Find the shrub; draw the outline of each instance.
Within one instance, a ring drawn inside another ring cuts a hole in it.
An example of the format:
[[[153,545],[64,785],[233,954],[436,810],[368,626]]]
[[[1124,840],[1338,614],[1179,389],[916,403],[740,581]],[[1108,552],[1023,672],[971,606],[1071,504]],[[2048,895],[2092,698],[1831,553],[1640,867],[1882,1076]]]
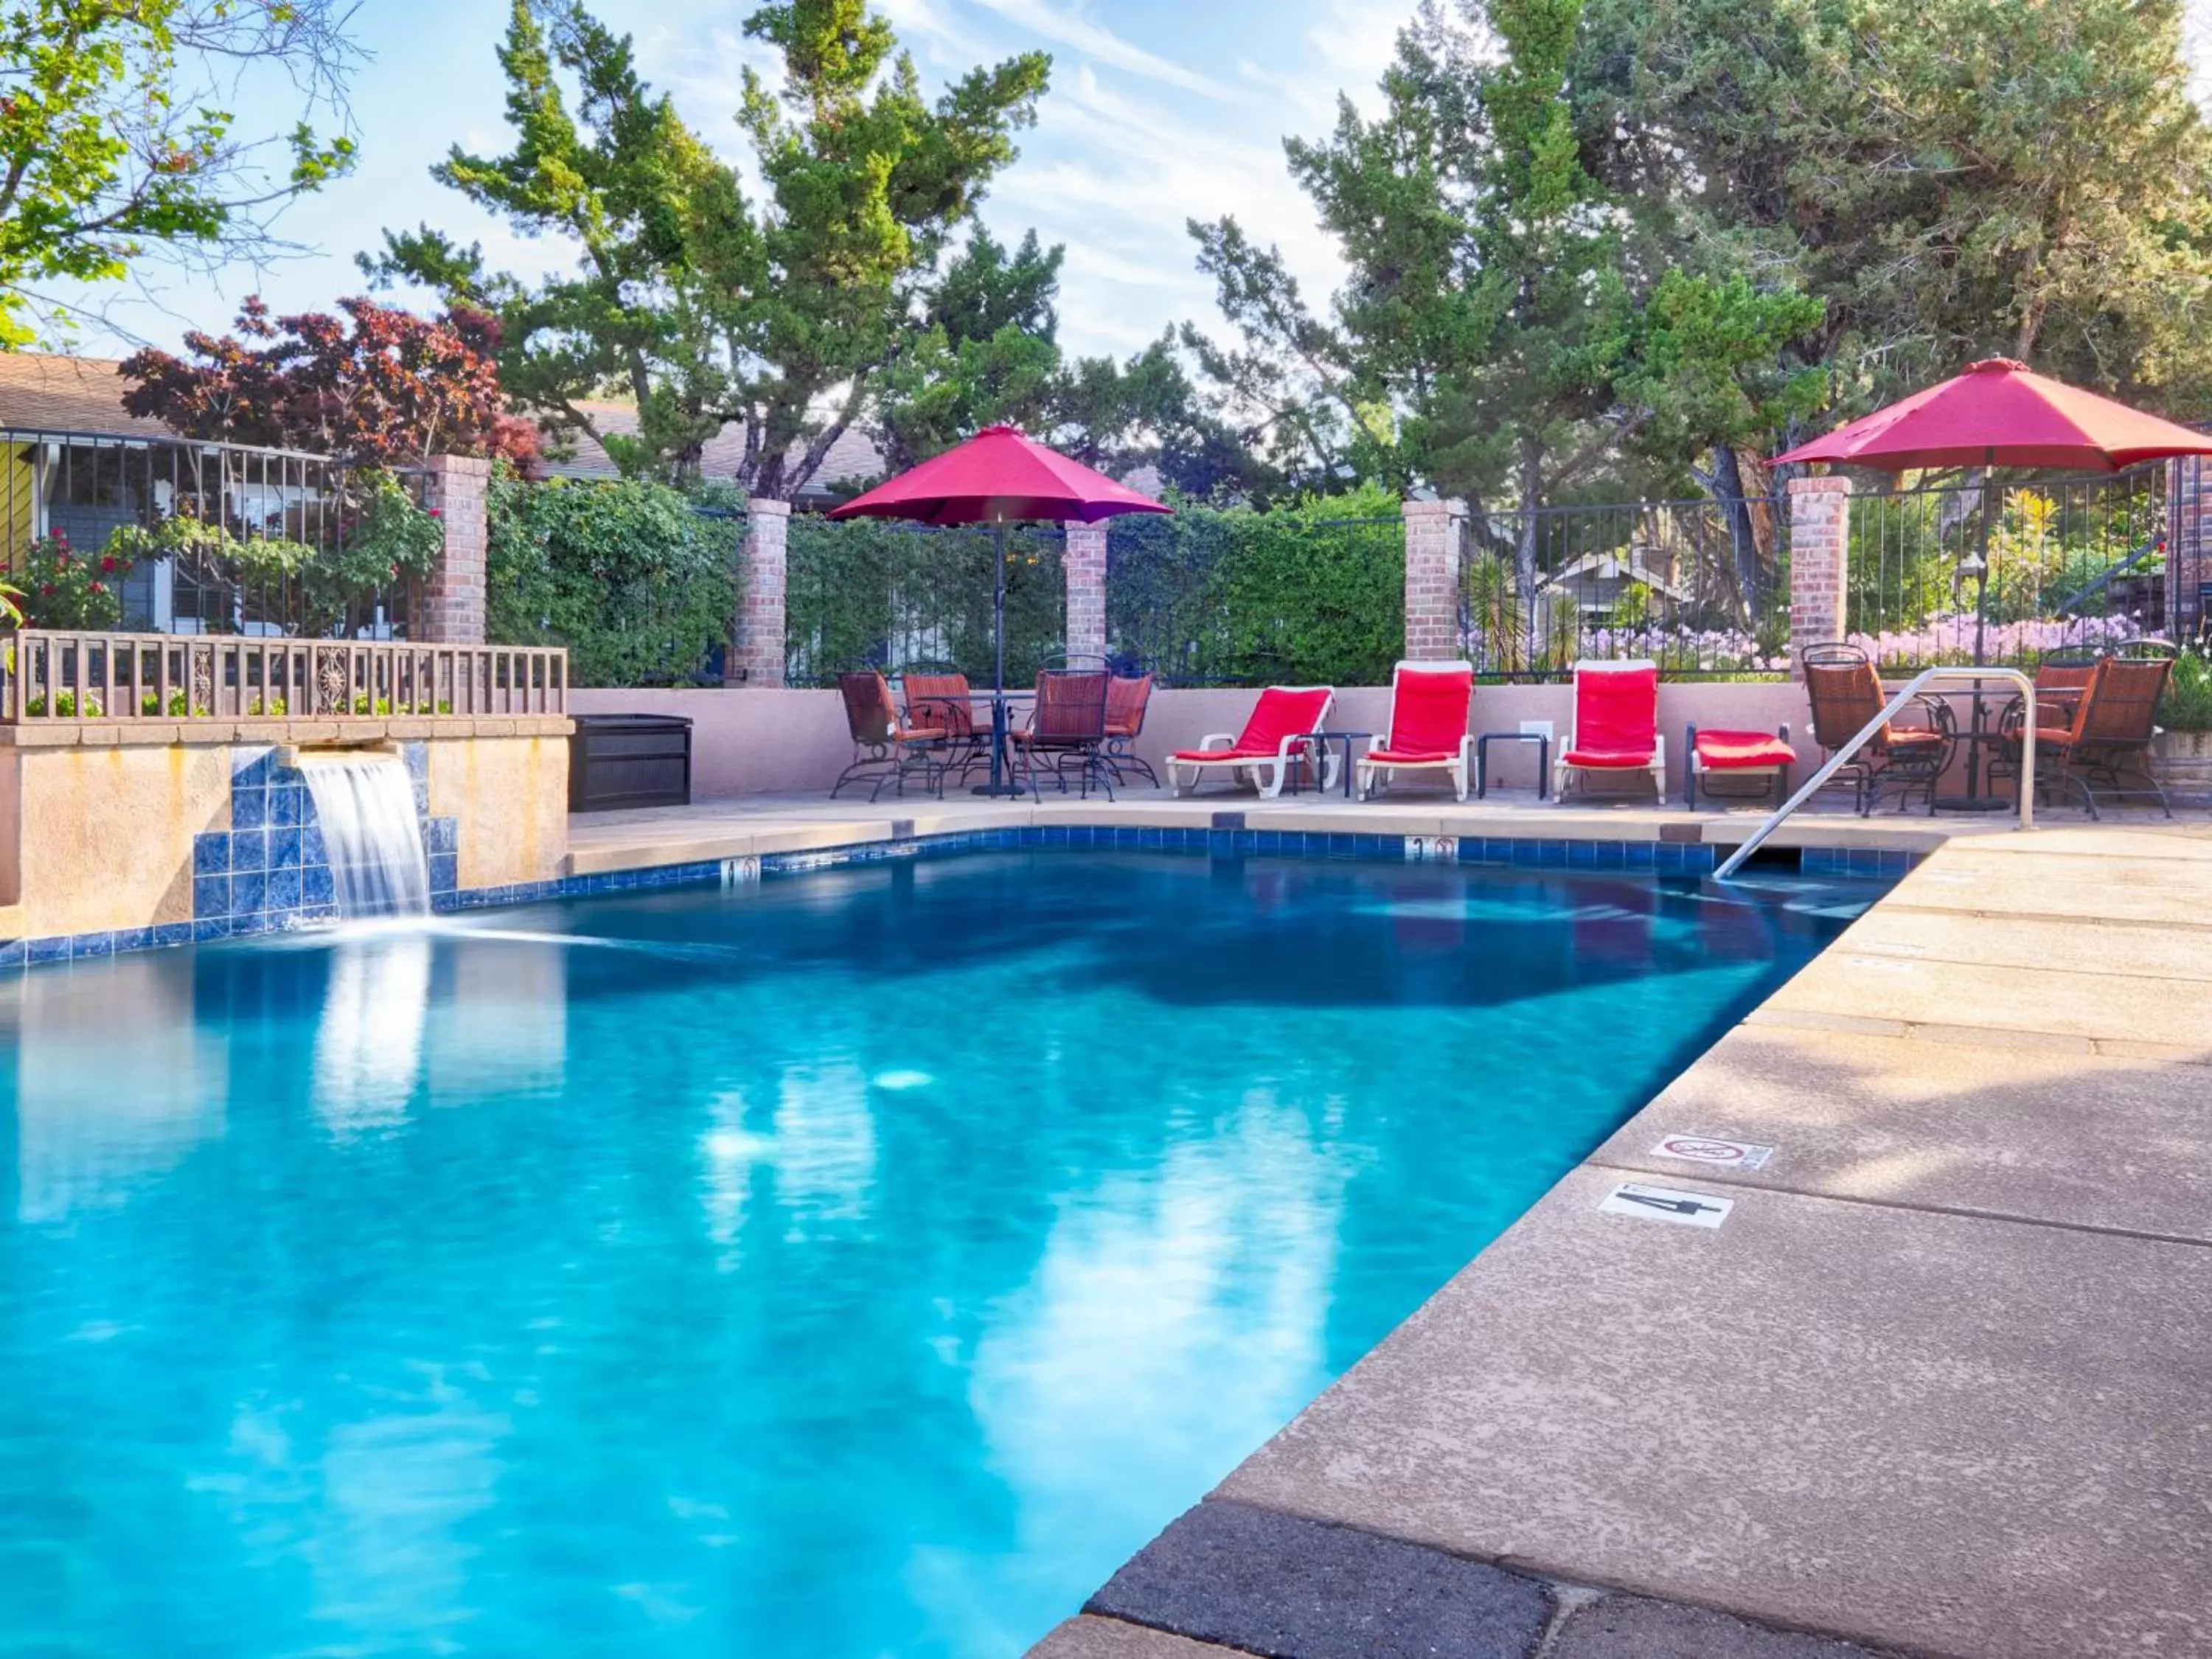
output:
[[[100,630],[112,629],[119,623],[123,608],[118,584],[128,562],[111,553],[88,555],[72,548],[64,534],[58,532],[33,541],[25,555],[23,611],[30,625],[44,629]]]
[[[497,644],[568,647],[574,684],[635,686],[679,683],[700,675],[714,647],[726,639],[735,614],[739,520],[702,515],[683,494],[662,485],[635,481],[527,483],[502,471],[490,486],[487,569],[487,630]]]
[[[1117,520],[1109,532],[1109,635],[1115,653],[1150,662],[1174,684],[1249,684],[1272,682],[1361,685],[1386,684],[1404,648],[1404,535],[1398,497],[1372,486],[1356,493],[1263,512],[1180,505],[1173,517]]]
[[[2184,732],[2212,732],[2212,656],[2199,649],[2180,653],[2156,714],[2157,722],[2166,729]]]

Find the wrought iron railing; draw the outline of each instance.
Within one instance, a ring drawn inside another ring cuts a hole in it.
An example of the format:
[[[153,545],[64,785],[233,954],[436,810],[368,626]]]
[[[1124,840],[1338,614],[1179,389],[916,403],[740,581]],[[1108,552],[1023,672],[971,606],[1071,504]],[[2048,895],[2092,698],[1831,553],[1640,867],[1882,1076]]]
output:
[[[2171,625],[2167,574],[2168,477],[2163,463],[2108,476],[1861,490],[1852,500],[1846,600],[1849,636],[1889,672],[1905,672],[1929,663],[2034,664],[2046,657],[2094,653],[2140,637],[2162,635]]]
[[[201,719],[350,720],[564,714],[568,672],[565,649],[502,646],[31,630],[0,635],[0,723],[21,726],[52,722],[177,722]]]

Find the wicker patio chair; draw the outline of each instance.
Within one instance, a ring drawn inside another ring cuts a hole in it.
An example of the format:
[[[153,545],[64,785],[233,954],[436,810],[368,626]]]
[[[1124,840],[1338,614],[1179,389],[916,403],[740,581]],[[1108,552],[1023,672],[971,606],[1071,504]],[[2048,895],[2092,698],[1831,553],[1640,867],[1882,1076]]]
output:
[[[2170,819],[2171,805],[2148,768],[2148,752],[2156,733],[2155,712],[2174,665],[2171,657],[2108,658],[2100,662],[2066,731],[2045,730],[2039,720],[2037,737],[2039,769],[2045,779],[2055,778],[2077,792],[2093,819],[2100,817],[2097,796],[2100,790],[2111,799],[2153,798]],[[2008,745],[2018,775],[2018,744]]]
[[[946,732],[944,763],[947,771],[964,778],[970,770],[988,764],[991,728],[988,720],[978,723],[969,678],[955,666],[936,664],[911,665],[902,672],[900,687],[907,725],[918,729],[940,726]]]
[[[1848,781],[1853,788],[1855,810],[1869,817],[1887,789],[1896,789],[1900,811],[1916,792],[1926,794],[1932,810],[1936,783],[1948,765],[1955,746],[1955,720],[1950,708],[1941,699],[1923,693],[1914,700],[1927,726],[1887,725],[1834,775],[1834,781]],[[1875,665],[1862,649],[1846,643],[1807,646],[1802,658],[1814,740],[1832,757],[1881,714],[1888,700]]]
[[[1079,780],[1085,798],[1094,781],[1113,799],[1114,771],[1105,757],[1106,724],[1110,672],[1103,669],[1047,669],[1037,675],[1031,718],[1027,728],[1010,733],[1010,749],[1017,786],[1026,781],[1034,797],[1037,797],[1039,773],[1050,770],[1065,793],[1072,775]]]
[[[1118,781],[1125,781],[1127,775],[1137,774],[1157,788],[1159,781],[1152,766],[1134,752],[1134,742],[1141,735],[1155,678],[1148,672],[1139,675],[1115,674],[1109,684],[1106,709],[1106,740],[1103,758]]]
[[[895,782],[902,796],[909,773],[919,772],[926,787],[942,794],[948,732],[941,726],[912,726],[902,720],[890,684],[880,671],[872,669],[840,673],[837,679],[854,747],[854,757],[831,789],[833,800],[848,784],[872,781],[871,800],[878,799],[884,787]]]

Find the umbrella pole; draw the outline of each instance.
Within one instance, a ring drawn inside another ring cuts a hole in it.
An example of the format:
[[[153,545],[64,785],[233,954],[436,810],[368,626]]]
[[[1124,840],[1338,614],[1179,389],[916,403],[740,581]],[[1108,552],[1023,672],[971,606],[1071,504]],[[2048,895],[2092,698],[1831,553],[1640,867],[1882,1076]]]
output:
[[[994,522],[994,668],[992,710],[993,738],[989,783],[974,793],[996,797],[1016,793],[1004,780],[1005,754],[1008,732],[1007,709],[1005,694],[1006,530],[1003,517]]]

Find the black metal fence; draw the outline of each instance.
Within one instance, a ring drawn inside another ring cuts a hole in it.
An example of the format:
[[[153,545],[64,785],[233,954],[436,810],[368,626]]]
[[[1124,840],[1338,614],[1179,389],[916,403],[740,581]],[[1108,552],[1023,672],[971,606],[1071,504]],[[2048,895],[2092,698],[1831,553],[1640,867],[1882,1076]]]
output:
[[[1852,499],[1846,597],[1848,634],[1886,666],[1904,669],[1946,663],[2033,664],[2044,657],[2093,652],[2161,633],[2169,624],[2166,569],[2167,472],[2160,463],[2110,476],[2017,483],[1968,483],[1858,494]]]
[[[1170,685],[1245,685],[1278,684],[1384,684],[1404,647],[1404,527],[1400,517],[1331,520],[1297,511],[1271,514],[1193,509],[1168,517],[1129,517],[1111,521],[1108,540],[1106,605],[1109,652],[1119,660],[1147,667]]]
[[[0,528],[7,579],[22,592],[24,611],[36,625],[173,634],[221,634],[377,639],[405,638],[415,605],[412,579],[380,555],[370,477],[317,455],[220,443],[18,428],[0,429]],[[420,502],[421,479],[403,477],[403,484]]]
[[[893,670],[919,665],[954,664],[976,684],[988,684],[994,670],[994,569],[997,544],[990,527],[936,528],[872,520],[834,521],[813,514],[791,518],[787,548],[786,643],[787,683],[795,686],[826,684],[840,671],[866,665]],[[1027,684],[1043,664],[1065,650],[1064,534],[1054,526],[1012,526],[1006,532],[1007,683]]]
[[[1583,659],[1651,659],[1670,679],[1786,673],[1789,635],[1788,514],[1781,501],[1761,497],[1741,502],[1698,500],[1495,509],[1474,514],[1462,566],[1462,629],[1466,653],[1482,674],[1514,678],[1557,678]]]

